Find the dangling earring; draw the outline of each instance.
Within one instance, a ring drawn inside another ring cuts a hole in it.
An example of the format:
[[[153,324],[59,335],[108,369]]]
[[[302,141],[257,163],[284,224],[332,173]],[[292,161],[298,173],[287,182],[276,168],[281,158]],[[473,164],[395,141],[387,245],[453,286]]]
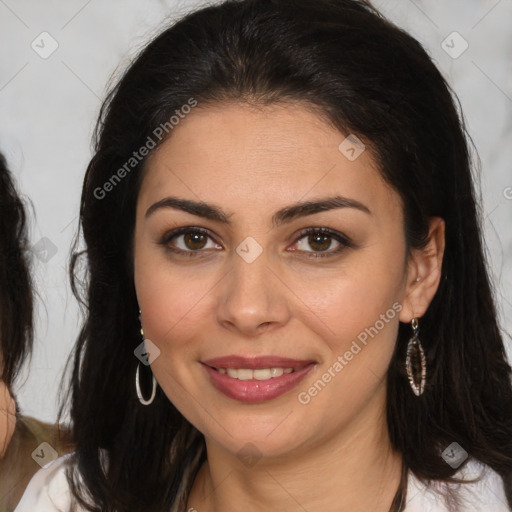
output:
[[[139,400],[142,405],[150,405],[153,401],[155,397],[156,393],[156,389],[157,383],[155,378],[152,373],[152,392],[151,396],[148,400],[144,399],[141,392],[139,378],[139,373],[140,361],[137,366],[135,379],[135,383],[137,396]],[[140,331],[143,341],[145,340],[142,324],[140,323],[141,326]],[[139,323],[141,319],[141,313],[139,309]]]
[[[406,369],[410,385],[412,390],[416,396],[420,396],[424,392],[426,379],[426,358],[420,341],[418,337],[419,328],[418,323],[416,318],[412,318],[411,325],[413,330],[413,334],[409,341],[407,346],[406,365]]]

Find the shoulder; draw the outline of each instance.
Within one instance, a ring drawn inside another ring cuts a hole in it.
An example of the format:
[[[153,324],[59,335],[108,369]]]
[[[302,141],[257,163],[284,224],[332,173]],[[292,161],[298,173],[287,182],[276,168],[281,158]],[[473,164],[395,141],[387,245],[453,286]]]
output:
[[[70,509],[71,501],[71,493],[66,475],[66,470],[72,462],[71,454],[67,454],[55,460],[35,473],[14,512],[66,512]]]
[[[73,450],[73,444],[71,438],[71,434],[67,426],[59,423],[52,424],[43,422],[29,416],[22,416],[20,415],[17,420],[17,424],[21,430],[25,431],[25,436],[35,440],[38,444],[42,442],[47,442],[61,455],[68,453]]]
[[[469,481],[462,484],[456,484],[440,481],[434,481],[428,484],[418,479],[413,473],[409,471],[405,512],[447,512],[452,509],[444,497],[453,492],[454,496],[458,498],[460,505],[460,510],[466,512],[479,512],[490,509],[494,512],[510,512],[502,477],[490,467],[475,459],[470,459],[453,477]]]
[[[72,450],[71,437],[66,427],[58,424],[48,424],[27,416],[17,415],[14,434],[10,442],[4,458],[0,460],[0,510],[8,510],[12,511],[20,500],[25,489],[33,476],[42,464],[44,454],[51,455],[51,460]]]

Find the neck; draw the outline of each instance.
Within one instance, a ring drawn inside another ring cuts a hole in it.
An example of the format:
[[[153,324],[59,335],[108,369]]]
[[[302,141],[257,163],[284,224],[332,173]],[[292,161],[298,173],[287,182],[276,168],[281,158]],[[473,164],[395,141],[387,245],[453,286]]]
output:
[[[0,460],[4,457],[14,432],[16,423],[16,406],[13,398],[10,393],[6,384],[0,379]]]
[[[193,509],[203,512],[233,512],[241,510],[248,512],[268,512],[278,510],[300,509],[315,512],[330,510],[345,512],[360,510],[371,510],[375,512],[389,512],[401,479],[402,462],[400,454],[392,449],[385,419],[385,407],[369,407],[349,424],[303,451],[296,450],[288,456],[261,459],[250,467],[245,467],[235,455],[228,452],[212,440],[206,439],[208,459],[201,468],[195,480],[189,497],[187,510]]]

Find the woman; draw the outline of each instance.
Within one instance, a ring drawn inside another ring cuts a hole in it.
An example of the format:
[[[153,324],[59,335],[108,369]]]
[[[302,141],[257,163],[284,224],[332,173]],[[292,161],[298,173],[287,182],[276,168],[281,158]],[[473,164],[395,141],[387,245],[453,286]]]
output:
[[[17,511],[71,510],[150,511],[372,510],[377,512],[425,510],[512,510],[512,395],[510,377],[485,264],[465,132],[447,84],[417,41],[384,19],[367,3],[354,0],[233,0],[192,13],[156,37],[136,59],[105,102],[98,125],[95,154],[88,167],[82,195],[81,220],[87,260],[86,293],[87,316],[76,347],[71,394],[71,412],[77,443],[76,452],[36,475]]]
[[[71,449],[67,433],[54,426],[39,421],[31,417],[21,415],[16,403],[13,389],[16,377],[24,360],[31,350],[33,342],[33,295],[29,267],[25,209],[18,195],[4,157],[0,154],[0,512],[12,512],[18,503],[29,481],[39,468],[38,458],[48,460],[50,453],[45,454],[45,442],[49,444],[56,454],[64,454]]]

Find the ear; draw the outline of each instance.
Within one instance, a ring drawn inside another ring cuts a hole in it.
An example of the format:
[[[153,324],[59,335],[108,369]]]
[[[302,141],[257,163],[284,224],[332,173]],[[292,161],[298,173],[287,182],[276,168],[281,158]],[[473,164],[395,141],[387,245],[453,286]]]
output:
[[[402,309],[400,313],[400,321],[408,323],[414,318],[419,318],[424,315],[436,292],[440,283],[445,243],[445,224],[443,219],[438,217],[432,217],[429,221],[429,232],[427,245],[422,249],[412,249],[412,254],[408,263],[405,290],[405,297],[402,304]]]

